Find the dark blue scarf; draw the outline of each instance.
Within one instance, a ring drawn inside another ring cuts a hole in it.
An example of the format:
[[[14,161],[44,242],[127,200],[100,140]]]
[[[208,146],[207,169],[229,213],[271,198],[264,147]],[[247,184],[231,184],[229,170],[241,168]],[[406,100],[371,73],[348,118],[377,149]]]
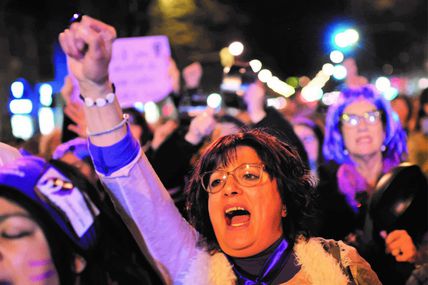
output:
[[[264,259],[264,253],[268,253],[272,250],[273,246],[275,249],[270,255],[259,270],[258,275],[252,275],[253,272],[247,273],[237,265],[238,261],[239,260],[228,257],[229,261],[232,263],[233,269],[238,279],[238,285],[266,285],[271,284],[278,276],[281,272],[288,260],[292,252],[292,250],[288,248],[288,244],[286,240],[282,238],[276,242],[269,248],[262,253],[253,258],[256,262],[259,257]],[[297,267],[295,267],[290,274],[286,274],[291,276],[287,277],[287,279],[292,277],[300,269]],[[253,268],[258,266],[250,266]]]

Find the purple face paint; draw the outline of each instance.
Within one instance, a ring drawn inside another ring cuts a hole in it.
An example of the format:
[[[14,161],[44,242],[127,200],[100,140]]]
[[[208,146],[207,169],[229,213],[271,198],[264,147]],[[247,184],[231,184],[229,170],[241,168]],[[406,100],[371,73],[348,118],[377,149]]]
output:
[[[37,282],[42,281],[48,279],[56,274],[56,271],[53,269],[49,269],[49,270],[43,273],[29,277],[32,282]]]
[[[32,267],[37,266],[43,266],[47,265],[52,264],[52,260],[50,259],[46,259],[48,260],[41,260],[29,261],[29,265]]]

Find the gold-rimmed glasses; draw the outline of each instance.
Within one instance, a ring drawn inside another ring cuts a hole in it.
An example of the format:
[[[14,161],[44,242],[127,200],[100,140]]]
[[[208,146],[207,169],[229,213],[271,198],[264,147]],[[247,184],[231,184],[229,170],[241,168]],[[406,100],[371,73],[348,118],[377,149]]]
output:
[[[216,193],[222,190],[228,179],[229,175],[233,176],[235,180],[240,186],[249,187],[255,186],[260,183],[265,166],[261,163],[244,163],[237,167],[231,171],[225,171],[220,169],[204,173],[200,176],[200,180],[205,191],[212,194]]]

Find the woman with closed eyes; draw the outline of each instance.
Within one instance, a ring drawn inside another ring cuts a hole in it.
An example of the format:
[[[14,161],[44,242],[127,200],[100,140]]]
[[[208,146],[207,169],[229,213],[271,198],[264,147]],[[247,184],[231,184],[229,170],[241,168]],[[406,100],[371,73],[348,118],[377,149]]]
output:
[[[126,228],[121,228],[108,212],[97,196],[97,192],[78,170],[60,161],[52,161],[48,163],[39,157],[25,156],[3,165],[0,169],[0,285],[7,285],[76,285],[95,284],[99,285],[116,284],[159,284],[159,280],[146,261],[146,267],[139,256],[131,253],[133,241],[127,234]],[[149,273],[153,273],[153,279],[149,278]]]

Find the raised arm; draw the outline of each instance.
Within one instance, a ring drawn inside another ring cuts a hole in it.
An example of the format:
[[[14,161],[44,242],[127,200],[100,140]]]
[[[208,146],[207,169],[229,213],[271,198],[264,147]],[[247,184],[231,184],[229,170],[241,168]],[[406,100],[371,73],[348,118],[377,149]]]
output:
[[[149,253],[148,257],[163,274],[165,280],[176,282],[188,268],[195,255],[199,252],[197,246],[198,234],[180,215],[168,193],[161,183],[135,139],[130,134],[126,126],[119,103],[115,97],[111,101],[112,85],[109,79],[108,68],[111,57],[112,45],[116,35],[115,28],[84,15],[81,22],[73,23],[70,28],[61,33],[59,37],[62,48],[66,54],[70,72],[75,76],[79,84],[81,94],[87,103],[96,102],[96,104],[85,104],[85,112],[90,142],[91,155],[98,173],[102,181],[107,187],[118,211],[137,241],[140,247],[145,253]]]
[[[83,16],[81,21],[73,23],[69,28],[59,35],[59,41],[64,51],[67,56],[67,60],[70,71],[78,81],[81,94],[84,98],[92,99],[95,103],[97,99],[104,101],[109,93],[113,93],[112,84],[109,79],[108,72],[108,66],[111,58],[112,50],[112,44],[116,37],[116,32],[113,27],[87,16]],[[97,133],[107,131],[112,129],[122,121],[122,113],[118,101],[114,100],[111,104],[107,104],[101,107],[84,108],[87,121],[88,133]],[[101,135],[90,137],[91,142],[98,146],[109,146],[121,140],[126,135],[126,128],[124,126],[118,130]]]

